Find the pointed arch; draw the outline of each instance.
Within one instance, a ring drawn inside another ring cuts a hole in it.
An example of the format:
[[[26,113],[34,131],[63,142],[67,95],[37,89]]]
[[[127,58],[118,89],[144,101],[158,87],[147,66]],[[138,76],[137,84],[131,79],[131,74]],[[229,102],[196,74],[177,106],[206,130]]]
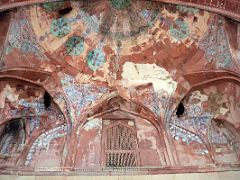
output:
[[[156,137],[158,142],[161,147],[159,151],[161,158],[159,161],[163,162],[168,165],[176,162],[172,156],[173,152],[169,153],[170,149],[168,143],[165,130],[163,126],[162,120],[156,116],[153,112],[138,102],[135,102],[126,98],[122,96],[117,93],[111,93],[108,97],[104,98],[98,102],[93,107],[89,107],[86,111],[77,125],[73,129],[71,147],[71,153],[69,150],[69,156],[68,160],[64,166],[77,166],[76,162],[81,163],[79,158],[73,164],[72,159],[76,159],[79,151],[81,152],[78,147],[80,147],[77,142],[81,142],[80,139],[86,143],[86,140],[83,140],[83,136],[87,136],[89,129],[85,130],[88,125],[97,120],[102,122],[105,120],[111,121],[110,125],[115,121],[121,121],[127,123],[130,121],[134,121],[134,125],[141,129],[141,127],[137,125],[142,120],[146,121],[149,126],[156,130]],[[102,128],[103,126],[101,122],[99,125],[95,126],[91,132],[97,134],[102,134]],[[95,127],[99,129],[97,133]]]

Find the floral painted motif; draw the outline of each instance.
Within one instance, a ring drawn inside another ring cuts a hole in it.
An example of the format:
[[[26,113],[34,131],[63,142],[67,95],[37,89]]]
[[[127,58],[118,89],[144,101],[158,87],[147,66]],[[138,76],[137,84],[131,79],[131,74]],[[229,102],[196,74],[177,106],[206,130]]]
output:
[[[158,11],[156,10],[152,10],[144,9],[144,10],[140,12],[140,14],[147,23],[148,27],[152,27],[155,23],[159,16],[160,16]]]
[[[181,40],[186,38],[189,34],[189,27],[187,23],[184,21],[179,19],[175,21],[170,28],[170,35],[177,40]]]
[[[64,3],[64,1],[56,1],[58,2],[54,2],[44,3],[42,6],[44,9],[51,12],[52,11],[54,11],[62,7],[63,7]]]
[[[61,81],[63,88],[63,89],[67,96],[67,103],[72,106],[70,109],[70,113],[75,113],[72,111],[73,107],[79,111],[76,112],[76,116],[79,117],[81,114],[83,109],[87,107],[87,105],[88,105],[94,102],[103,94],[107,92],[107,89],[108,88],[95,86],[91,84],[78,84],[74,82],[74,78],[71,76],[65,75],[64,79]],[[71,120],[74,121],[74,119]]]
[[[127,7],[131,4],[130,0],[111,0],[112,6],[117,9],[122,9]]]
[[[8,42],[8,45],[6,53],[10,53],[13,48],[15,48],[19,49],[24,53],[28,53],[33,54],[42,60],[47,58],[45,56],[42,52],[39,44],[38,44],[36,39],[32,31],[32,27],[28,19],[26,18],[24,18],[18,21],[13,21],[12,26],[10,30]],[[21,16],[21,12],[20,13],[19,11],[18,16]]]
[[[170,124],[170,132],[172,137],[176,140],[180,140],[186,143],[186,144],[190,144],[190,143],[194,142],[202,144],[203,143],[200,137],[183,128],[177,126],[173,124]]]
[[[196,102],[201,100],[202,99],[207,99],[207,95],[200,94],[200,91],[195,91],[189,97],[188,101],[184,103],[185,111],[183,116],[182,117],[172,116],[170,124],[170,130],[172,137],[176,140],[180,140],[186,142],[187,144],[194,141],[201,144],[203,139],[205,141],[207,140],[203,137],[207,137],[209,123],[213,117],[214,116],[210,113],[204,110],[200,102],[196,104]]]
[[[223,94],[219,93],[212,93],[211,91],[209,95],[202,94],[198,91],[194,91],[191,95],[188,100],[185,104],[185,114],[181,117],[173,116],[171,120],[170,127],[170,132],[172,136],[175,140],[181,140],[185,142],[190,142],[194,140],[188,139],[196,136],[190,136],[189,132],[191,132],[200,137],[198,141],[195,142],[201,143],[200,139],[207,142],[215,144],[229,144],[227,143],[234,144],[233,136],[230,130],[217,121],[215,119],[216,114],[220,113],[220,109],[223,103]],[[208,105],[204,105],[206,102]],[[179,131],[183,128],[184,130]]]
[[[87,12],[83,10],[82,11],[81,9],[76,17],[77,22],[79,19],[83,21],[83,22],[86,26],[86,30],[84,31],[82,36],[85,37],[92,33],[92,32],[97,33],[99,32],[99,25],[100,21],[98,19],[96,15],[91,15]]]
[[[205,56],[209,63],[210,62],[215,62],[217,68],[228,68],[233,66],[232,62],[233,62],[231,54],[229,47],[228,38],[223,26],[223,20],[220,19],[216,17],[214,17],[207,32],[206,33],[199,46],[205,51]]]
[[[228,133],[228,129],[227,129],[223,127],[218,127],[220,126],[215,123],[217,122],[212,121],[208,131],[208,138],[211,143],[216,144],[224,144],[233,143],[232,140],[231,136],[229,136],[230,134]]]
[[[84,39],[82,37],[78,36],[72,36],[74,37],[70,37],[65,44],[66,48],[67,54],[73,56],[77,56],[81,54],[84,50]]]
[[[87,58],[87,62],[89,67],[94,71],[95,71],[102,67],[105,61],[105,55],[103,51],[101,50],[103,49],[97,48],[93,50],[88,53]]]
[[[41,148],[42,149],[48,150],[50,145],[50,142],[54,140],[55,139],[60,138],[66,135],[68,130],[68,128],[67,124],[63,124],[63,125],[50,130],[40,135],[34,142],[31,147],[29,151],[25,162],[25,166],[27,166],[31,164],[34,154],[35,153],[37,149]]]
[[[50,29],[50,31],[52,34],[53,35],[60,38],[65,36],[70,33],[71,29],[71,27],[67,19],[63,18],[58,18],[60,19],[54,19],[52,22]]]

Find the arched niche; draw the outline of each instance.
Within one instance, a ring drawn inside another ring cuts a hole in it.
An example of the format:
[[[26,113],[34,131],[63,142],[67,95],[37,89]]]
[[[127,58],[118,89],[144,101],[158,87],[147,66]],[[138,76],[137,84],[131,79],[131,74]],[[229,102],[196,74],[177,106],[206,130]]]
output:
[[[213,120],[209,123],[208,134],[208,139],[212,149],[215,162],[219,164],[239,164],[240,160],[240,145],[239,140],[240,132],[230,123],[222,119],[211,119]]]
[[[6,167],[12,166],[15,158],[20,155],[24,147],[26,139],[25,123],[24,119],[11,119],[0,126],[0,162]]]
[[[182,116],[178,117],[176,113],[177,112],[177,108],[171,117],[169,131],[178,155],[179,163],[183,166],[193,166],[197,167],[201,165],[212,164],[219,168],[223,165],[226,167],[235,167],[239,166],[239,117],[240,110],[239,107],[239,93],[240,87],[238,77],[230,78],[226,76],[226,72],[222,72],[223,77],[219,74],[212,74],[211,79],[201,82],[192,83],[192,88],[186,96],[181,101],[185,107],[185,111]],[[202,77],[206,78],[208,77],[202,76]]]
[[[164,129],[160,129],[160,122],[156,119],[149,119],[154,116],[150,110],[149,112],[146,108],[139,105],[122,97],[117,95],[105,101],[93,108],[91,112],[89,112],[82,126],[79,126],[77,132],[77,142],[75,145],[76,150],[75,153],[75,168],[113,168],[154,167],[161,167],[169,165],[169,162],[167,154],[166,147],[163,136],[164,136]],[[145,115],[149,113],[149,117]]]
[[[42,86],[26,81],[7,77],[0,80],[0,86],[0,134],[1,138],[0,145],[0,158],[1,164],[0,168],[21,169],[29,169],[34,170],[37,168],[54,167],[61,167],[63,157],[62,155],[65,142],[65,136],[67,132],[67,126],[65,118],[63,114],[56,103],[53,102],[50,96],[48,108],[47,106],[46,108],[44,95],[46,91]],[[52,163],[56,161],[58,163]],[[63,137],[60,141],[59,139]]]

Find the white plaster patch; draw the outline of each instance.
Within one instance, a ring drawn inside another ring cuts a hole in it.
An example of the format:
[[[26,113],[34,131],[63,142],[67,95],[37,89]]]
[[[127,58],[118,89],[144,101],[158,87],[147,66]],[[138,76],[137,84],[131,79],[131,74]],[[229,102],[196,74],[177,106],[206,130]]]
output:
[[[87,122],[84,126],[84,128],[83,126],[84,130],[88,131],[93,129],[97,129],[101,128],[101,121],[102,123],[101,119],[97,118],[93,119],[92,119]]]
[[[123,78],[122,82],[123,86],[127,87],[136,86],[149,83],[152,83],[155,91],[158,92],[166,91],[169,94],[173,94],[175,91],[177,86],[177,82],[172,79],[169,72],[165,69],[156,65],[157,64],[135,64],[131,62],[127,62],[123,65],[123,69],[122,78]]]
[[[236,53],[237,60],[240,61],[240,50],[237,50]]]
[[[198,105],[200,108],[202,104],[202,102],[208,101],[208,96],[204,94],[200,94],[202,93],[198,90],[193,92],[192,93],[190,97],[190,100],[195,99],[199,99],[197,100],[201,101],[195,104]]]
[[[229,111],[229,109],[222,107],[220,109],[220,115],[226,115]]]
[[[15,88],[11,88],[10,85],[7,84],[5,88],[3,90],[0,95],[0,108],[4,108],[5,104],[5,99],[7,99],[11,102],[14,102],[18,100],[19,94],[16,94],[16,90]]]

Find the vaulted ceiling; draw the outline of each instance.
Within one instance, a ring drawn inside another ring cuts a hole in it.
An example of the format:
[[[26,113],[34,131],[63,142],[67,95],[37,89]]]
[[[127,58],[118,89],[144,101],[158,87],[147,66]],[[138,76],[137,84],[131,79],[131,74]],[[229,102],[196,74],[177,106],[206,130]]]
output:
[[[172,173],[240,170],[240,22],[240,1],[220,0],[102,0],[60,0],[56,2],[48,0],[0,0],[0,40],[0,173],[39,174],[61,172],[65,175],[69,173],[112,173],[109,167],[117,168],[140,167],[136,172],[129,170],[130,173]],[[134,142],[127,151],[123,147],[128,146],[128,142]],[[116,145],[125,138],[122,146]]]
[[[235,19],[236,20],[240,21],[240,1],[238,0],[156,0],[155,1],[162,2],[176,4],[191,6],[211,11],[225,15]],[[56,0],[1,0],[0,5],[0,11],[1,11],[21,6],[29,5],[39,3],[48,2],[52,2]],[[97,0],[83,0],[84,3],[90,3]],[[150,0],[153,1],[154,1],[154,0]]]

